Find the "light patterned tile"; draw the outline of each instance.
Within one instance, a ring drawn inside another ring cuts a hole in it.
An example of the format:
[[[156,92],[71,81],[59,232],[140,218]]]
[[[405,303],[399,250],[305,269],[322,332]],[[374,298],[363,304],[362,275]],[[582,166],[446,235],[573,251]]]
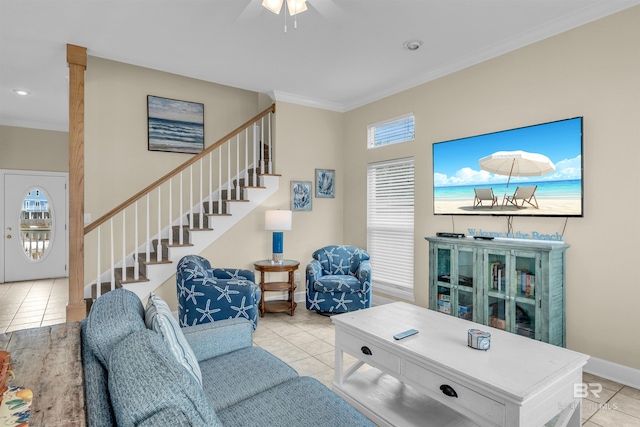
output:
[[[49,320],[43,320],[43,323],[42,321],[41,326],[47,326],[52,325],[61,324],[66,322],[66,317],[62,318],[56,318]]]
[[[277,334],[284,337],[285,336],[290,336],[297,333],[304,332],[294,324],[286,323],[284,324],[272,327],[270,329]]]
[[[640,419],[640,400],[634,398],[620,393],[618,393],[612,398],[607,402],[610,407],[611,405],[617,410],[626,414],[634,417]]]
[[[585,372],[583,375],[583,382],[588,383],[596,383],[602,385],[603,388],[617,392],[624,386],[613,381]]]
[[[306,352],[300,348],[294,345],[275,350],[270,353],[279,358],[286,363],[290,364],[291,363],[300,360],[305,359],[310,357],[310,354]]]
[[[285,337],[288,341],[297,346],[302,347],[307,343],[311,343],[317,340],[317,338],[310,334],[306,332],[302,331],[297,333],[292,334]]]
[[[303,347],[305,351],[314,356],[319,354],[326,353],[330,351],[334,351],[335,349],[334,345],[321,340],[317,340],[307,343],[305,343]]]
[[[43,316],[41,315],[34,315],[36,316],[22,317],[14,317],[11,322],[11,325],[18,325],[29,324],[33,323],[38,322],[38,324],[43,320]]]
[[[312,375],[311,376],[319,381],[327,387],[331,389],[333,385],[334,377],[335,377],[334,370],[325,370]]]
[[[599,404],[604,404],[616,394],[616,391],[604,388],[597,393],[599,395],[595,396],[593,393],[596,391],[592,388],[590,388],[589,391],[589,400],[593,401]]]
[[[640,427],[640,418],[636,418],[614,409],[601,409],[588,421],[590,421],[604,427]]]
[[[293,345],[285,339],[281,337],[277,337],[272,339],[261,341],[263,340],[257,341],[259,346],[270,352],[285,348]]]
[[[310,357],[302,359],[288,364],[297,371],[300,376],[310,376],[323,371],[330,369],[330,367],[323,363],[315,357]]]
[[[52,313],[46,312],[45,313],[43,317],[43,321],[50,321],[56,319],[63,319],[63,324],[66,320],[66,312],[62,311],[64,312],[56,312]]]
[[[328,326],[324,327],[310,330],[309,333],[319,339],[329,342],[335,342],[335,328]]]
[[[621,394],[632,397],[632,398],[640,400],[640,390],[629,386],[624,386],[620,391]],[[640,405],[640,401],[638,404]]]
[[[587,420],[597,412],[600,406],[600,404],[598,403],[585,398],[583,398],[582,401],[582,418],[583,422]]]
[[[40,322],[32,322],[34,323],[16,324],[12,324],[8,327],[7,328],[5,332],[11,332],[17,330],[31,329],[32,328],[40,327]]]

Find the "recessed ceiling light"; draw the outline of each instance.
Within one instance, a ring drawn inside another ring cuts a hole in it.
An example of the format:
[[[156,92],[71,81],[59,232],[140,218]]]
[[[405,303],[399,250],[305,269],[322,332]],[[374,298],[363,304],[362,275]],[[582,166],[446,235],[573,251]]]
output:
[[[13,92],[19,95],[24,96],[30,95],[30,92],[29,92],[25,90],[18,89],[14,89]]]
[[[410,51],[414,51],[419,49],[422,46],[423,42],[419,40],[412,40],[408,41],[403,44],[404,48]]]

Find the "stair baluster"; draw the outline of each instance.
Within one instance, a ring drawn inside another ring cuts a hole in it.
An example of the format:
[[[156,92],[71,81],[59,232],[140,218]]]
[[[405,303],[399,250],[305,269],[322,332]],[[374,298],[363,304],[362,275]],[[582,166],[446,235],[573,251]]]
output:
[[[94,232],[97,246],[89,248],[96,253],[96,278],[85,287],[85,296],[95,298],[124,284],[131,290],[130,284],[149,281],[149,265],[159,265],[162,272],[154,281],[166,280],[175,269],[167,264],[177,261],[176,257],[187,251],[200,251],[204,249],[208,238],[193,238],[190,233],[214,229],[211,223],[213,216],[230,216],[229,203],[242,202],[243,207],[238,209],[239,219],[267,198],[259,194],[272,195],[277,189],[277,179],[262,178],[267,172],[266,156],[271,170],[271,122],[274,105],[206,149],[117,207],[85,227],[85,235]],[[214,240],[229,229],[234,223],[221,219],[221,231],[214,235]],[[266,194],[252,189],[261,186],[265,179],[272,184]],[[141,297],[162,283],[150,283],[139,293]],[[144,196],[146,207],[146,215],[140,215],[138,203]],[[102,225],[109,220],[109,230],[106,240],[102,233]],[[223,181],[223,154],[226,158],[226,182]],[[195,178],[199,179],[198,188],[194,188],[194,167],[199,167]],[[140,226],[144,226],[145,240],[140,244]],[[123,251],[116,263],[116,246]],[[189,183],[184,182],[183,173],[188,169]],[[216,184],[214,166],[217,162],[218,170]],[[157,200],[152,200],[152,194],[157,188]],[[151,236],[151,227],[158,230],[155,236]],[[204,179],[209,181],[207,194]],[[257,200],[246,206],[251,197]],[[213,151],[217,151],[218,160],[214,159]],[[174,192],[174,181],[180,188]],[[102,272],[102,266],[107,264],[109,268]],[[174,193],[179,193],[178,200],[174,200]],[[174,210],[179,210],[178,215],[174,219]],[[240,140],[244,131],[244,145]],[[210,161],[204,162],[204,156],[208,156]],[[122,226],[122,234],[115,229]],[[249,143],[249,132],[254,135]],[[188,201],[189,206],[185,208],[183,204]],[[132,205],[133,212],[127,210]],[[207,178],[205,168],[209,169]],[[188,197],[183,191],[189,191]],[[259,138],[260,150],[257,149]],[[173,179],[178,174],[180,179]],[[249,151],[254,152],[250,158]],[[163,239],[165,233],[169,234]]]

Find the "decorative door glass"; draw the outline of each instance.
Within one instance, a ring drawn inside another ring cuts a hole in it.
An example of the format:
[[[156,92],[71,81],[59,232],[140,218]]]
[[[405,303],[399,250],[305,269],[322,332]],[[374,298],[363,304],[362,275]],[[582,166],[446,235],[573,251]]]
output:
[[[517,254],[515,258],[515,283],[516,287],[515,296],[515,333],[535,339],[536,290],[536,255],[525,255]]]
[[[508,306],[506,302],[508,298],[507,292],[508,284],[506,273],[506,256],[501,254],[489,253],[488,258],[487,285],[488,292],[487,305],[488,325],[500,329],[507,330]]]
[[[438,284],[437,301],[437,311],[448,314],[451,314],[451,310],[453,302],[451,272],[451,263],[452,249],[437,247],[436,251],[437,267],[437,280]]]
[[[474,294],[474,254],[473,250],[459,248],[457,255],[457,270],[458,274],[457,279],[457,313],[454,313],[459,317],[468,320],[473,320]]]
[[[52,239],[52,213],[48,197],[42,189],[36,187],[31,189],[22,202],[22,208],[20,214],[20,237],[24,254],[30,261],[38,261],[46,256]]]

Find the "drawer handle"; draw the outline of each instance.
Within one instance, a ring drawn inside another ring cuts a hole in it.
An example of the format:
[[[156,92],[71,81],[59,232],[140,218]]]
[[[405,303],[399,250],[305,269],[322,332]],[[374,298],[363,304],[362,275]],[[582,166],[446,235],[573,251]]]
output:
[[[446,395],[450,397],[455,397],[457,398],[458,396],[456,392],[451,386],[447,385],[441,385],[440,388],[441,391]]]
[[[370,349],[366,346],[362,346],[364,347],[361,347],[361,351],[366,355],[372,355],[372,353]]]

